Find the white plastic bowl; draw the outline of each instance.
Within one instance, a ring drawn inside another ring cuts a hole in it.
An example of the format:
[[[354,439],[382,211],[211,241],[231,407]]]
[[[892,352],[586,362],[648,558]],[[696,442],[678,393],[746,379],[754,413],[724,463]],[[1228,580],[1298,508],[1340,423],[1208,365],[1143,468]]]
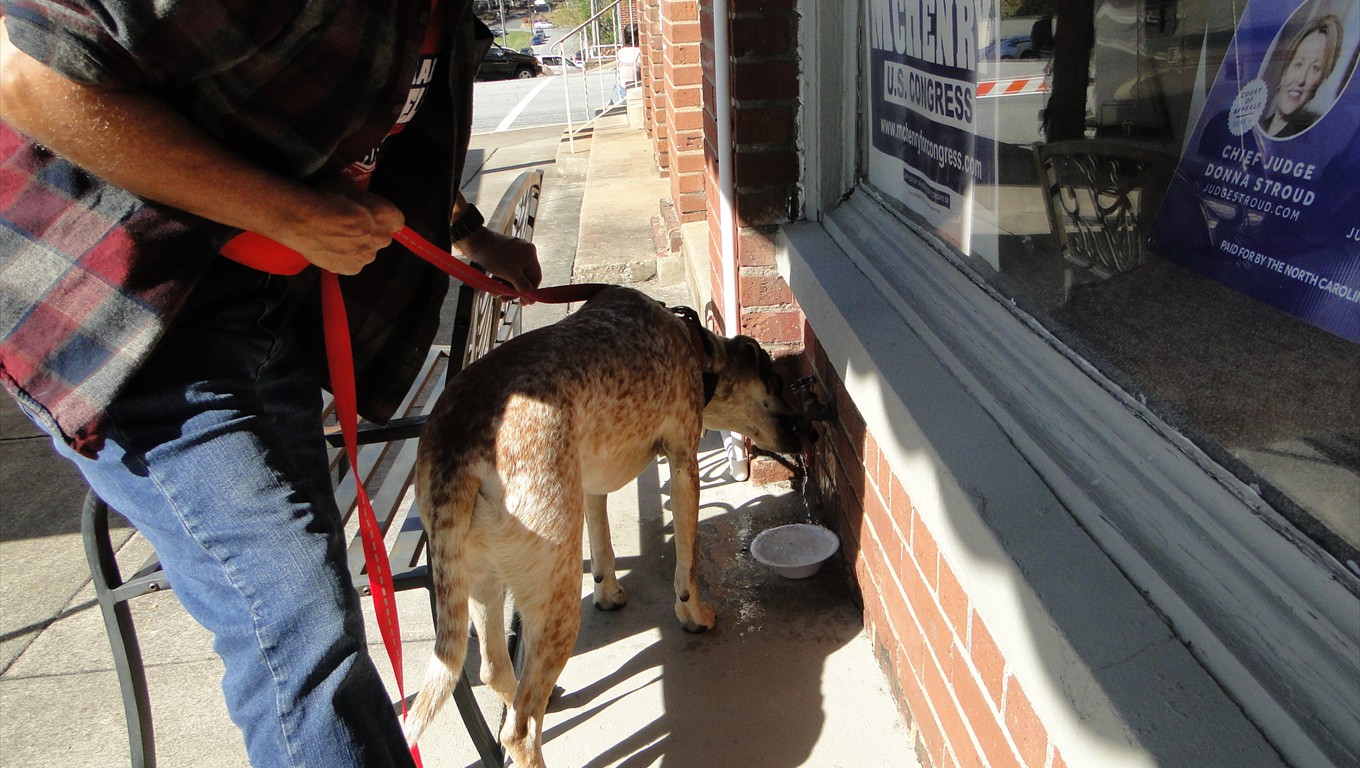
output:
[[[797,579],[810,577],[819,570],[823,562],[835,554],[839,546],[838,536],[833,532],[821,526],[806,524],[790,524],[769,529],[757,535],[751,545],[751,551],[756,560],[783,577]]]

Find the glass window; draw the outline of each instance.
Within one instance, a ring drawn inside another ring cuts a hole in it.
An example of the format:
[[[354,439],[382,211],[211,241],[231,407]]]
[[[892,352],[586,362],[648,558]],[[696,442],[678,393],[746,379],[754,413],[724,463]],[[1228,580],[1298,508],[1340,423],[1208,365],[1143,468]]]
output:
[[[1272,506],[1354,571],[1360,574],[1360,75],[1360,3],[1350,0],[977,0],[866,0],[863,124],[864,181],[957,248],[967,265],[1260,493]]]

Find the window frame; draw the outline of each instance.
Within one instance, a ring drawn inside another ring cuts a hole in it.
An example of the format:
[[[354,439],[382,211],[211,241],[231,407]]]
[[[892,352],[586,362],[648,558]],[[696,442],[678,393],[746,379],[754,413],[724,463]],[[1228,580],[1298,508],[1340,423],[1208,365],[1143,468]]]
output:
[[[997,423],[1070,514],[1159,612],[1184,644],[1289,761],[1305,765],[1339,760],[1360,747],[1360,706],[1352,687],[1360,677],[1360,580],[1272,509],[1258,494],[991,287],[943,240],[908,219],[858,180],[865,134],[859,89],[867,56],[862,41],[865,0],[836,5],[803,0],[800,31],[804,63],[802,125],[805,153],[805,214],[892,303],[906,327],[919,337]]]

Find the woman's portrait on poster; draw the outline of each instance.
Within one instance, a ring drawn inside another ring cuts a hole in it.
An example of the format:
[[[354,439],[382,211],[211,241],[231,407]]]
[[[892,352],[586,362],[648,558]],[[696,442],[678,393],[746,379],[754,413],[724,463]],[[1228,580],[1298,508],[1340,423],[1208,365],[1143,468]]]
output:
[[[1269,99],[1259,122],[1262,133],[1270,139],[1281,140],[1291,138],[1304,132],[1325,115],[1335,103],[1356,64],[1356,46],[1341,19],[1334,13],[1321,14],[1317,3],[1307,3],[1294,15],[1308,20],[1301,24],[1285,23],[1263,64],[1261,78],[1271,86]],[[1319,15],[1306,14],[1310,10]]]

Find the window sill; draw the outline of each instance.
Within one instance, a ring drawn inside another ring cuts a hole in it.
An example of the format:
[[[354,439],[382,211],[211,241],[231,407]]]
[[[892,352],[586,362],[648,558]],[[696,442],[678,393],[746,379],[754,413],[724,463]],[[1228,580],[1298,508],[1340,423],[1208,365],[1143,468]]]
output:
[[[1067,352],[1039,327],[958,267],[944,247],[907,225],[860,190],[819,224],[787,226],[780,245],[780,268],[879,443],[1006,656],[1070,765],[1109,764],[1111,744],[1164,764],[1255,765],[1278,761],[1259,733],[1292,764],[1353,761],[1360,748],[1360,705],[1353,694],[1360,677],[1360,604],[1355,577],[1299,536],[1237,480]]]

